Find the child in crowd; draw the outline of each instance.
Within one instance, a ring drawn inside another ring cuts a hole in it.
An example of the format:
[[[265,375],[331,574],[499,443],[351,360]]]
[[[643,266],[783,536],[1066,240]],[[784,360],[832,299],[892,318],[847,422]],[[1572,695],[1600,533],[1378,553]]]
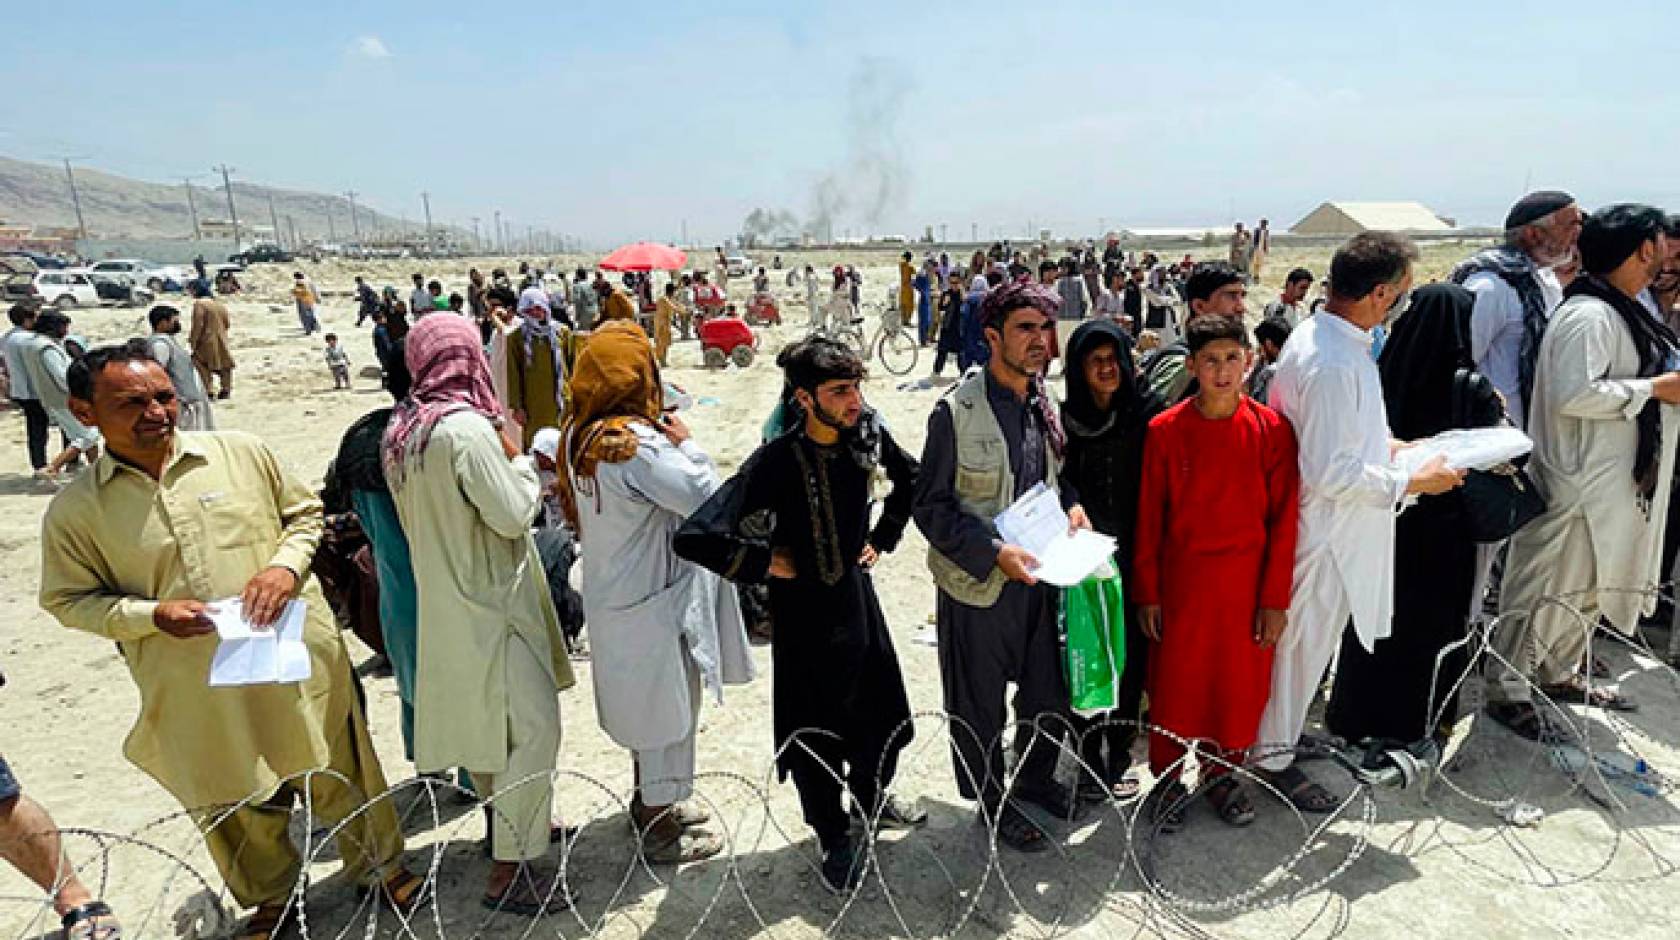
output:
[[[1286,419],[1244,395],[1243,381],[1252,357],[1245,328],[1239,318],[1206,314],[1193,319],[1185,329],[1191,369],[1199,387],[1196,394],[1152,419],[1146,437],[1131,591],[1151,647],[1147,684],[1152,723],[1170,734],[1154,731],[1149,740],[1150,769],[1161,780],[1154,795],[1154,817],[1163,831],[1181,829],[1189,796],[1180,778],[1186,741],[1202,751],[1201,780],[1211,804],[1226,823],[1239,827],[1253,821],[1255,809],[1237,779],[1226,772],[1255,744],[1259,721],[1269,694],[1274,648],[1285,629],[1291,591],[1297,528],[1299,475],[1295,436]]]
[[[348,389],[352,387],[350,372],[350,362],[347,354],[339,343],[338,336],[332,332],[325,335],[326,344],[325,357],[333,376],[335,384],[334,389]]]
[[[1259,349],[1259,354],[1247,380],[1246,389],[1249,396],[1261,404],[1266,404],[1271,381],[1276,370],[1277,361],[1292,329],[1288,321],[1281,317],[1274,316],[1264,320],[1255,327],[1254,335]]]

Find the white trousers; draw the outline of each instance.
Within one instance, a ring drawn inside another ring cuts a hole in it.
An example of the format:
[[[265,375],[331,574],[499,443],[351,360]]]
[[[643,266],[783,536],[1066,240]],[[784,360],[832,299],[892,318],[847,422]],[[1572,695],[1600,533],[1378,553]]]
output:
[[[1254,764],[1273,773],[1287,769],[1294,762],[1294,749],[1304,728],[1310,704],[1337,649],[1352,610],[1332,558],[1326,553],[1318,560],[1296,571],[1287,626],[1275,652],[1270,695],[1259,724],[1255,753],[1262,756]]]
[[[701,705],[701,687],[699,671],[685,649],[684,658],[688,679],[688,694],[693,722],[684,738],[663,747],[635,750],[633,754],[639,774],[642,804],[648,806],[668,806],[692,797],[695,766],[696,733]]]

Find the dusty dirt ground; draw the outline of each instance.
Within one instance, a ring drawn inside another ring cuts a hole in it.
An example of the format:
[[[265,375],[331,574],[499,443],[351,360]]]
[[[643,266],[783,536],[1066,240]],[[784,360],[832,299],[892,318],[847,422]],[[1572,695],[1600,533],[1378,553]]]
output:
[[[827,893],[815,873],[816,851],[791,788],[771,775],[768,650],[756,650],[761,677],[702,715],[699,789],[731,836],[732,856],[679,870],[638,865],[621,803],[631,791],[629,759],[597,728],[586,660],[576,688],[564,694],[559,805],[568,820],[586,824],[565,866],[579,909],[532,923],[480,909],[482,816],[444,795],[432,801],[412,782],[394,797],[407,812],[411,865],[434,868],[442,901],[411,925],[415,936],[806,937],[829,931],[848,937],[910,936],[1527,937],[1669,937],[1680,839],[1671,786],[1589,775],[1577,786],[1556,767],[1570,757],[1529,745],[1485,721],[1461,723],[1450,770],[1425,789],[1367,791],[1327,761],[1306,767],[1349,804],[1321,829],[1260,794],[1258,823],[1233,832],[1197,803],[1184,833],[1157,837],[1134,805],[1093,809],[1075,824],[1047,824],[1059,843],[1049,854],[993,856],[970,808],[957,797],[941,716],[937,652],[925,639],[935,597],[914,528],[876,577],[918,717],[895,787],[931,810],[925,830],[885,834],[877,847],[878,871],[852,900]],[[120,746],[137,708],[133,685],[112,645],[60,627],[36,606],[39,518],[51,495],[29,481],[21,418],[14,410],[0,421],[0,609],[6,727],[0,746],[29,791],[52,811],[91,884],[117,907],[133,936],[170,937],[204,911],[219,883],[191,825],[159,787],[123,760]],[[304,265],[329,296],[322,325],[341,334],[358,373],[354,391],[333,392],[318,337],[304,341],[283,290],[291,267],[252,272],[234,309],[235,397],[217,405],[220,425],[260,434],[294,473],[317,484],[347,423],[387,400],[364,370],[373,360],[367,329],[355,329],[349,276],[365,272],[405,293],[409,270],[438,271],[451,291],[464,289],[467,261]],[[780,383],[770,357],[804,320],[803,295],[772,273],[791,325],[764,331],[764,358],[745,370],[705,371],[695,343],[677,345],[669,377],[699,398],[687,421],[727,474],[749,454]],[[1673,670],[1619,648],[1602,650],[1622,686],[1645,706],[1628,717],[1572,712],[1596,747],[1642,757],[1658,772],[1680,773],[1675,746],[1680,687]],[[359,936],[366,922],[327,845],[318,847],[307,911],[311,936]],[[920,451],[927,413],[940,391],[879,374],[866,391],[908,449]],[[414,777],[402,754],[393,681],[365,680],[375,739],[392,783]],[[29,887],[9,869],[0,872],[0,934],[43,937],[57,926]],[[100,341],[131,334],[140,310],[78,311],[73,331]],[[1324,271],[1328,251],[1276,251],[1250,306],[1264,304],[1293,263]],[[1546,816],[1532,829],[1506,825],[1492,807],[1513,798],[1541,807]],[[867,299],[896,280],[887,255],[864,256]],[[1466,249],[1448,245],[1427,251],[1419,280],[1440,275]],[[376,935],[406,936],[384,911]],[[932,368],[925,351],[913,378]],[[837,258],[811,255],[820,270]]]

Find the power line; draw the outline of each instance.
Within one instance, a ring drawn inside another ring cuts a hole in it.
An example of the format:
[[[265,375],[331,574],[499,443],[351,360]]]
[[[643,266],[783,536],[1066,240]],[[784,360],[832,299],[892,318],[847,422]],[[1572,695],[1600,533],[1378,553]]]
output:
[[[70,159],[66,157],[63,161],[68,180],[70,192],[77,221],[80,238],[87,239],[88,234]]]
[[[188,204],[193,227],[193,236],[195,241],[203,240],[191,182],[191,177],[181,177],[186,190]]]

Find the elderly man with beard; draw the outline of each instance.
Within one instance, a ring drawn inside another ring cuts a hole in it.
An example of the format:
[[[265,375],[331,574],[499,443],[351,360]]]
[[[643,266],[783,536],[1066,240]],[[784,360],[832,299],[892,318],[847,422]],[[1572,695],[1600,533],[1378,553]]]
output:
[[[1077,807],[1070,791],[1053,778],[1060,742],[1069,725],[1068,696],[1056,628],[1056,591],[1033,576],[1036,561],[1026,549],[1003,541],[993,519],[1038,483],[1057,492],[1073,526],[1090,527],[1063,469],[1066,445],[1057,405],[1043,379],[1061,300],[1052,288],[1020,280],[990,292],[982,305],[982,323],[992,355],[985,369],[968,372],[935,407],[931,414],[913,516],[929,542],[928,564],[938,589],[936,620],[945,709],[950,713],[954,763],[962,796],[978,801],[1005,844],[1022,852],[1048,849],[1046,834],[1025,816],[1017,800],[1035,804],[1055,817],[1069,820]],[[1015,749],[1021,756],[1010,795],[1004,792],[1005,687],[1015,683]]]
[[[94,350],[69,371],[70,406],[80,420],[104,434],[106,453],[50,504],[42,525],[41,606],[64,625],[116,643],[140,692],[139,716],[124,745],[125,754],[204,824],[207,847],[234,899],[256,910],[238,936],[268,939],[293,928],[288,903],[302,875],[302,861],[288,834],[293,802],[307,796],[318,824],[343,824],[338,840],[346,872],[368,890],[380,889],[397,907],[412,910],[424,894],[422,882],[397,864],[404,843],[392,802],[374,799],[388,788],[369,734],[341,633],[308,567],[324,527],[320,501],[260,441],[241,433],[178,433],[178,401],[170,378],[141,339]],[[310,660],[310,676],[298,682],[215,686],[206,683],[218,645],[211,604],[237,599],[249,624],[268,629],[294,598],[307,605],[302,637]]]
[[[1476,294],[1471,324],[1472,353],[1477,367],[1505,397],[1508,413],[1517,427],[1525,426],[1528,399],[1534,382],[1534,364],[1549,316],[1562,299],[1562,287],[1552,269],[1572,259],[1582,222],[1582,212],[1568,192],[1542,191],[1523,196],[1510,210],[1505,221],[1505,244],[1480,252],[1456,266],[1449,279]]]
[[[865,370],[857,355],[842,344],[818,336],[797,344],[779,357],[804,421],[762,446],[731,481],[686,523],[676,539],[678,553],[742,583],[768,583],[772,620],[786,627],[773,633],[775,739],[779,772],[793,777],[808,824],[816,831],[823,854],[822,876],[835,891],[853,887],[861,875],[861,856],[848,833],[853,815],[876,824],[899,827],[919,826],[927,815],[912,803],[887,794],[899,753],[914,734],[903,678],[870,572],[880,556],[896,547],[909,520],[917,467],[864,402],[860,385]],[[871,525],[871,479],[879,469],[892,481],[880,519]],[[853,809],[849,815],[841,785],[849,788]]]
[[[1499,656],[1489,660],[1488,711],[1492,717],[1526,739],[1545,740],[1557,734],[1532,703],[1532,683],[1553,700],[1631,711],[1635,703],[1615,691],[1596,687],[1581,670],[1592,632],[1601,617],[1623,634],[1631,634],[1658,583],[1662,540],[1674,464],[1680,373],[1673,370],[1678,342],[1673,331],[1636,300],[1662,269],[1668,253],[1664,214],[1650,206],[1614,205],[1589,215],[1580,234],[1583,273],[1567,288],[1566,299],[1550,320],[1537,357],[1529,431],[1535,446],[1528,468],[1548,503],[1544,513],[1514,535],[1500,604],[1502,621],[1493,641]],[[1570,606],[1548,602],[1562,597]]]

